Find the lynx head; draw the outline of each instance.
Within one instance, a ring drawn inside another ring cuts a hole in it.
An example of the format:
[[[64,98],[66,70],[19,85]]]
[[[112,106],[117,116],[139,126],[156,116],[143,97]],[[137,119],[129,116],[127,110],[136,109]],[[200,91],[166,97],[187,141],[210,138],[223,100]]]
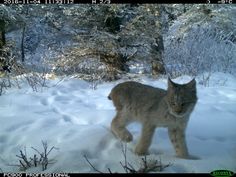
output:
[[[197,101],[196,83],[195,79],[191,80],[189,83],[185,84],[180,84],[174,83],[169,77],[168,79],[167,99],[167,102],[168,106],[171,114],[178,117],[183,117],[186,113],[191,112],[195,105]]]

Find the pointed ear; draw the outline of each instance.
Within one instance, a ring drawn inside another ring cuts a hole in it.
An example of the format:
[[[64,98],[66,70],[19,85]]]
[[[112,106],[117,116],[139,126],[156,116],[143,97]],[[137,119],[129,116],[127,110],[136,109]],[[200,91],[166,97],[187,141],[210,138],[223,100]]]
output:
[[[171,77],[168,77],[168,87],[173,87],[175,83],[169,78]]]
[[[196,81],[194,77],[190,82],[185,85],[190,88],[195,88],[196,86]]]

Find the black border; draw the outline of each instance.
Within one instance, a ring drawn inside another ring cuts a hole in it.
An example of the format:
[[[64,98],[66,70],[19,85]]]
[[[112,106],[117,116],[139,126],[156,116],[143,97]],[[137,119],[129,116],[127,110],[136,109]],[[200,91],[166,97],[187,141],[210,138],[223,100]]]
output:
[[[236,0],[135,0],[137,1],[131,0],[4,0],[0,2],[3,4],[9,4],[7,5],[14,4],[58,4],[95,4],[93,5],[100,4],[225,4],[236,3]]]
[[[131,3],[140,4],[178,4],[182,3],[191,4],[220,4],[224,2],[226,4],[230,2],[235,3],[236,0],[135,0],[137,1],[133,0],[73,0],[74,4],[86,3],[105,4],[133,4]],[[43,2],[47,0],[41,0]]]
[[[160,177],[165,176],[187,176],[202,176],[213,177],[209,174],[211,173],[166,173],[160,172],[162,173],[138,173],[134,174],[128,173],[111,173],[113,174],[107,173],[69,173],[31,173],[35,175],[29,176],[30,173],[0,173],[0,177],[38,177],[66,177],[83,176],[109,176],[113,175],[122,176],[126,175],[131,176],[144,176],[142,175],[149,176],[156,176]],[[235,174],[231,177],[236,176],[236,174]]]

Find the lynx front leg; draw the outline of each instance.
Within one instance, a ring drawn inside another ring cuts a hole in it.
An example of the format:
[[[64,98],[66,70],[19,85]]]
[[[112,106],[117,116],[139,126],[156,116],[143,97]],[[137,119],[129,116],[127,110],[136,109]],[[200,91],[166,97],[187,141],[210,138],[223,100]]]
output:
[[[123,141],[128,142],[132,141],[133,138],[131,133],[126,129],[127,119],[124,119],[126,118],[122,116],[121,112],[117,112],[117,113],[114,119],[112,120],[111,127],[112,132]]]
[[[177,157],[184,158],[189,158],[188,150],[187,148],[185,136],[185,128],[168,128],[168,131],[170,139],[175,149]]]
[[[144,155],[148,154],[148,149],[152,141],[152,138],[155,131],[155,126],[145,125],[143,125],[141,137],[135,149],[135,154],[140,155]]]

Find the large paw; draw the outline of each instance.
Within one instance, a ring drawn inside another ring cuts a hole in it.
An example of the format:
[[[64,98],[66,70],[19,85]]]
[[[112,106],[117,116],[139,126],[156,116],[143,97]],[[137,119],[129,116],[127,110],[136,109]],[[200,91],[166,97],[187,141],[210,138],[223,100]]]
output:
[[[131,142],[133,139],[133,137],[131,133],[127,131],[125,131],[121,133],[120,137],[122,141],[127,142]]]
[[[149,155],[148,149],[147,151],[145,148],[138,146],[136,146],[135,150],[135,154],[139,156]]]
[[[129,131],[125,130],[119,131],[113,131],[112,129],[112,133],[118,138],[125,142],[131,142],[133,140],[133,136],[132,135]]]

